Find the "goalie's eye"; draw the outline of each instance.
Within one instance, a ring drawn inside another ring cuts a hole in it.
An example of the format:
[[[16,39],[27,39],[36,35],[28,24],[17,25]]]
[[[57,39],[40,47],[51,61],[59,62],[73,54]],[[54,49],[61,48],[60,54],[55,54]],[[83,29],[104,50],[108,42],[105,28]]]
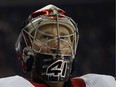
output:
[[[60,37],[60,39],[67,40],[68,40],[68,37]]]
[[[40,39],[45,39],[46,40],[53,39],[53,37],[51,36],[46,35],[42,35],[41,37],[40,35]]]
[[[53,36],[45,35],[40,33],[38,34],[37,35],[35,39],[41,41],[41,42],[45,42],[45,41],[55,38]]]

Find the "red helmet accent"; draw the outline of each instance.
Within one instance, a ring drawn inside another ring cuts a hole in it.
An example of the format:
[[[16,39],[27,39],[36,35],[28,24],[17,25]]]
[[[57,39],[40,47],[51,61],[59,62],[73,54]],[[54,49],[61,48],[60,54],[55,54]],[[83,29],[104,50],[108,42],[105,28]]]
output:
[[[42,10],[40,11],[36,11],[31,14],[31,17],[34,18],[39,17],[37,16],[48,15],[53,14],[53,10]],[[58,14],[60,14],[65,15],[65,11],[61,10],[58,10]]]

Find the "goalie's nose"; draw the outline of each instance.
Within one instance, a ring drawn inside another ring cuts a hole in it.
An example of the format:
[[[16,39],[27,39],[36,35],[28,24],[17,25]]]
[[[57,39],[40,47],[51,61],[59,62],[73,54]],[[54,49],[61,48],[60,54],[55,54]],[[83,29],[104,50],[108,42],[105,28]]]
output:
[[[71,54],[71,49],[69,45],[67,44],[69,43],[63,42],[61,39],[60,41],[57,40],[53,41],[49,42],[50,51],[49,49],[50,53],[61,54]]]

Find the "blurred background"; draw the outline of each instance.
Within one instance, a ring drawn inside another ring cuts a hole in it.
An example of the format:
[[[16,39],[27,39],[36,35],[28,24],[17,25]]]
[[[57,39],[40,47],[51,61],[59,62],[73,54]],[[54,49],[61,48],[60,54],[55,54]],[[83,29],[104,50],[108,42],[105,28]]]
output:
[[[18,74],[19,75],[26,75],[22,72],[15,50],[15,43],[18,36],[22,28],[22,23],[26,20],[30,13],[45,6],[49,4],[53,4],[63,9],[67,12],[68,16],[72,17],[78,25],[80,36],[75,63],[75,70],[74,75],[79,76],[88,73],[92,73],[105,74],[115,76],[115,1],[113,0],[10,0],[12,1],[6,0],[0,0],[0,77],[4,77]]]

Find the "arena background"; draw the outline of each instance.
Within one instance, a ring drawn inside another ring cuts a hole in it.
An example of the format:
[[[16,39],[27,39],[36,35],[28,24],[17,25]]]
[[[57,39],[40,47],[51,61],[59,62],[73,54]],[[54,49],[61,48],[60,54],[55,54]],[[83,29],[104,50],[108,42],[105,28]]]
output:
[[[75,63],[75,71],[74,75],[79,76],[88,73],[95,73],[111,75],[115,76],[115,2],[112,0],[40,0],[11,0],[13,1],[5,0],[0,0],[0,77],[4,77],[19,74],[17,75],[21,75],[25,76],[26,75],[22,72],[15,50],[15,42],[22,28],[22,25],[30,13],[44,6],[49,4],[53,4],[65,10],[69,16],[73,18],[78,24],[78,25],[80,36]]]

